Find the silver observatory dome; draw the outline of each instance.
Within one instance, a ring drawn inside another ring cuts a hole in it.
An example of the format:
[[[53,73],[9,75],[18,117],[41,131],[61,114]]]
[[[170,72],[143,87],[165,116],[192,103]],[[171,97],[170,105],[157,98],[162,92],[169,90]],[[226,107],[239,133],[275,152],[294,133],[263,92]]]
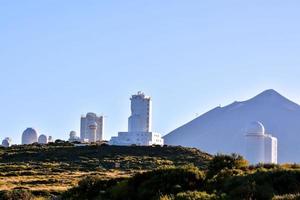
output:
[[[12,142],[11,138],[8,137],[6,138],[2,141],[2,146],[5,147],[10,147]]]
[[[43,134],[39,136],[38,139],[38,143],[41,144],[47,144],[48,143],[48,139],[46,135]]]
[[[22,144],[32,144],[38,142],[38,135],[36,130],[32,128],[28,128],[23,132],[22,137]]]
[[[248,126],[246,133],[249,135],[263,135],[265,134],[265,130],[264,126],[261,122],[257,121],[253,122],[251,122]]]

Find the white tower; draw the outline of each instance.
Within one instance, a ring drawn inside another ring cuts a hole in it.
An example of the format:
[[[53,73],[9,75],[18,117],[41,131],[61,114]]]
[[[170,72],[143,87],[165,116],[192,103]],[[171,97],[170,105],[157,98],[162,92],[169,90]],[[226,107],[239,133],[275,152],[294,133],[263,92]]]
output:
[[[96,135],[96,141],[101,141],[103,140],[104,124],[104,117],[102,116],[98,116],[94,113],[87,113],[87,115],[81,117],[81,123],[80,138],[83,142],[84,141],[89,139],[90,132],[89,125],[95,122],[97,124]]]
[[[38,143],[41,144],[47,144],[48,143],[48,139],[47,136],[42,134],[42,136],[41,134],[38,138]]]
[[[145,96],[143,92],[138,92],[138,94],[137,95],[133,95],[131,99],[131,116],[129,117],[128,132],[151,132],[152,126],[152,102],[150,97]]]
[[[277,138],[276,138],[271,135],[266,135],[265,140],[265,163],[272,163],[276,164],[278,163],[277,156]]]
[[[164,140],[159,133],[152,132],[152,102],[150,97],[145,96],[143,92],[138,92],[137,94],[132,96],[131,101],[131,115],[128,120],[128,132],[119,132],[117,137],[112,137],[110,141],[110,145],[119,145],[123,146],[134,145],[144,146],[155,145],[164,145]]]
[[[48,143],[52,143],[53,141],[53,140],[52,136],[49,136],[48,139]]]
[[[22,137],[22,144],[32,144],[38,142],[38,138],[37,134],[38,135],[36,130],[32,128],[28,128],[23,132]]]
[[[249,126],[247,130],[246,137],[246,159],[252,164],[264,163],[265,161],[265,139],[264,141],[265,135],[265,129],[261,122],[252,122]]]
[[[97,140],[97,135],[96,137],[97,133],[97,124],[98,123],[94,122],[90,124],[89,127],[89,142],[96,142]]]

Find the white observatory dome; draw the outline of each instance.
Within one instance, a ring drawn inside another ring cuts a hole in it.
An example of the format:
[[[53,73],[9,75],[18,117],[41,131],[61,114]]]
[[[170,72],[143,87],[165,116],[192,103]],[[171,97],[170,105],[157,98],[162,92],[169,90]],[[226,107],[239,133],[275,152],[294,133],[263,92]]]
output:
[[[264,126],[261,122],[255,121],[257,122],[251,122],[248,127],[247,130],[247,134],[250,135],[263,135],[265,134],[265,130]]]
[[[96,118],[98,116],[94,113],[90,112],[91,113],[87,113],[86,117],[87,115],[87,118]]]
[[[70,138],[76,138],[77,134],[75,131],[71,131],[69,135]]]
[[[32,144],[38,141],[38,136],[36,135],[38,135],[36,130],[32,128],[28,128],[23,132],[22,137],[22,144]]]
[[[48,143],[48,139],[47,136],[42,134],[42,136],[41,134],[38,138],[38,143],[41,144],[47,144]]]
[[[2,146],[5,147],[10,147],[12,142],[11,138],[8,137],[6,138],[2,141]]]

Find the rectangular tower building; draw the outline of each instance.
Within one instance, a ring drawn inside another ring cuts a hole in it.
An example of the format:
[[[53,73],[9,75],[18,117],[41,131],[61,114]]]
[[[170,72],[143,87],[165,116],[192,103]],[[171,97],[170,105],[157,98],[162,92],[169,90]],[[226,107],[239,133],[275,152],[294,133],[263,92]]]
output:
[[[94,136],[93,138],[94,131],[95,130],[91,129],[91,125],[97,125],[96,128],[96,141],[102,141],[103,139],[104,124],[104,120],[103,116],[98,116],[94,113],[87,113],[87,115],[86,116],[82,116],[81,119],[80,137],[81,141],[95,142],[94,141]]]
[[[128,124],[128,132],[151,132],[152,126],[152,102],[150,97],[146,96],[141,92],[138,92],[138,94],[131,97],[131,116],[129,117]]]

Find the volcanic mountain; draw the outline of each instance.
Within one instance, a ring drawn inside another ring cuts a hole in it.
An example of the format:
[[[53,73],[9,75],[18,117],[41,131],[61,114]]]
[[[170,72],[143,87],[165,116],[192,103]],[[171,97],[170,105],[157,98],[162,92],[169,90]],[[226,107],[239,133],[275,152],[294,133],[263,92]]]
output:
[[[266,129],[266,132],[278,138],[278,159],[280,163],[287,162],[300,162],[300,106],[286,98],[274,90],[267,90],[249,100],[240,102],[236,102],[224,107],[217,107],[166,135],[164,138],[167,145],[178,145],[190,147],[195,147],[213,154],[218,153],[238,153],[245,156],[245,135],[248,124],[254,121],[259,121],[263,123]]]

